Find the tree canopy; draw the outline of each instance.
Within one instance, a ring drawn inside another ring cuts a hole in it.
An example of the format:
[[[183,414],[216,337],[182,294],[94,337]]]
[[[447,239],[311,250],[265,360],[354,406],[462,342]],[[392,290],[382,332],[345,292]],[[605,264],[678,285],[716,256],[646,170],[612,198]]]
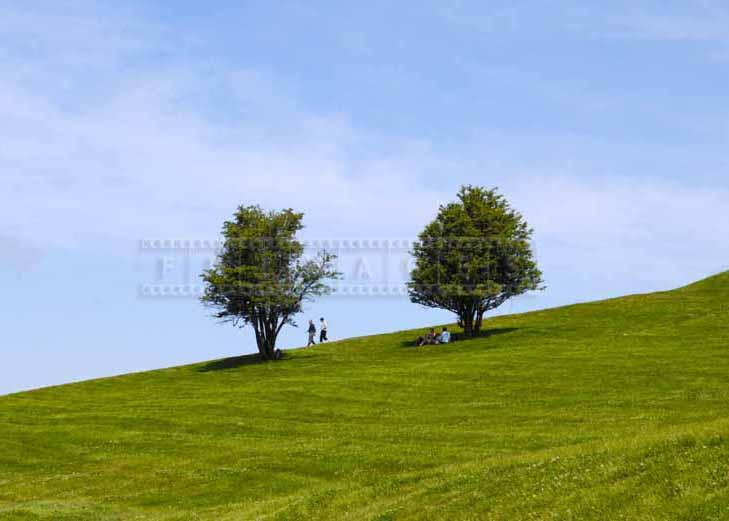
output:
[[[320,251],[314,259],[303,260],[304,247],[296,238],[296,233],[302,229],[303,214],[289,209],[266,212],[258,206],[240,206],[230,221],[224,222],[222,232],[224,240],[215,264],[201,275],[205,285],[202,302],[216,309],[215,318],[238,327],[253,326],[258,349],[262,359],[269,360],[274,358],[277,337],[284,325],[297,326],[293,318],[302,311],[303,302],[329,293],[331,289],[325,280],[338,278],[339,274],[334,267],[335,255]]]
[[[411,301],[425,306],[449,310],[457,315],[467,337],[479,334],[485,312],[496,308],[509,299],[532,290],[542,289],[542,274],[535,261],[531,245],[532,230],[518,211],[513,209],[505,198],[496,191],[468,185],[460,188],[457,201],[441,206],[435,220],[427,225],[414,245],[413,252],[415,264],[408,287]]]

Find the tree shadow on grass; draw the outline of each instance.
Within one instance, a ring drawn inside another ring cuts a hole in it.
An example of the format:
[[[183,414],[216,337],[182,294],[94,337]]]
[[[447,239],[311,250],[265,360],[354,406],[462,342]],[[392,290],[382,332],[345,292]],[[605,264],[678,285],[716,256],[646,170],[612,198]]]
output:
[[[260,364],[264,363],[259,354],[254,354],[231,357],[212,361],[204,364],[197,369],[198,372],[205,372],[218,371],[232,369],[244,366]]]
[[[480,331],[479,335],[471,338],[464,338],[462,332],[458,332],[452,333],[452,341],[449,343],[460,343],[464,341],[468,341],[480,338],[489,338],[493,336],[511,333],[519,330],[519,328],[507,327],[501,328],[491,328]],[[417,336],[411,340],[406,340],[401,342],[401,347],[414,347]]]
[[[324,355],[317,353],[311,353],[307,352],[305,356],[299,356],[293,357],[283,349],[282,356],[279,360],[271,361],[264,361],[258,353],[238,356],[215,360],[205,363],[197,368],[197,372],[206,372],[230,370],[245,366],[255,365],[259,365],[267,363],[275,363],[285,361],[291,362],[302,361],[309,361],[314,358],[318,358]]]
[[[485,337],[487,338],[492,336],[511,333],[519,330],[521,328],[507,327],[501,328],[495,328],[482,330],[477,338],[481,338]]]

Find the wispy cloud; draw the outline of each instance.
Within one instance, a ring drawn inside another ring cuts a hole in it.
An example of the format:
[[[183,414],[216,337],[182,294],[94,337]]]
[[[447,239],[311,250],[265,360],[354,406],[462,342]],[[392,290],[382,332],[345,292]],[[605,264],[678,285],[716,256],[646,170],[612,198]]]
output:
[[[671,52],[679,41],[711,41],[711,45],[690,46],[688,63],[693,64],[695,47],[721,49],[723,14],[712,20],[696,9],[683,25],[681,11],[623,5],[585,7],[582,3],[521,2],[479,11],[484,2],[457,2],[444,14],[435,2],[397,14],[391,2],[363,8],[376,30],[348,12],[307,7],[302,25],[301,8],[280,11],[259,26],[264,46],[227,55],[213,44],[226,35],[216,33],[206,42],[187,25],[165,26],[147,13],[93,0],[60,3],[43,0],[0,5],[0,264],[5,275],[29,268],[32,276],[3,279],[6,299],[35,309],[2,326],[15,351],[2,368],[0,391],[233,354],[245,348],[241,337],[208,321],[194,300],[151,308],[133,299],[152,262],[135,251],[139,238],[214,238],[237,204],[257,203],[270,208],[292,207],[305,212],[308,237],[413,237],[463,182],[499,187],[535,228],[535,245],[550,289],[532,300],[513,304],[519,310],[679,285],[727,266],[729,253],[722,226],[729,214],[723,76],[709,64],[712,82],[689,78]],[[320,303],[344,336],[419,325],[441,318],[407,303],[363,299],[347,305]],[[52,325],[38,329],[35,315],[42,312]],[[328,30],[331,34],[309,46],[305,40]],[[400,18],[380,29],[382,16]],[[644,68],[664,56],[654,70]],[[35,374],[23,371],[32,361]],[[299,342],[292,332],[287,345]]]
[[[664,2],[652,2],[615,4],[592,7],[582,7],[582,14],[592,14],[591,20],[584,16],[582,28],[604,37],[673,42],[689,42],[723,44],[729,43],[729,12],[725,3],[711,0],[706,0],[668,5]]]
[[[611,37],[663,41],[687,41],[726,44],[729,40],[729,31],[726,17],[720,20],[708,18],[704,19],[690,19],[661,15],[630,15],[632,16],[615,17],[611,20],[613,29],[607,34]]]
[[[18,273],[22,273],[29,270],[42,259],[43,255],[41,250],[29,242],[13,237],[0,235],[0,266],[5,269]]]
[[[272,207],[292,206],[307,211],[307,221],[318,235],[401,235],[415,232],[455,190],[460,182],[502,186],[537,228],[538,236],[546,239],[543,257],[562,257],[561,247],[592,252],[599,259],[585,270],[610,270],[615,254],[629,260],[650,251],[656,259],[672,257],[687,262],[718,258],[727,252],[715,243],[717,221],[729,213],[727,193],[628,172],[607,176],[600,160],[618,151],[625,156],[625,146],[557,136],[475,134],[471,142],[448,148],[416,136],[381,135],[358,127],[345,112],[324,112],[309,108],[297,97],[295,85],[270,71],[211,64],[186,58],[149,63],[143,58],[164,48],[164,29],[111,18],[108,13],[87,16],[5,9],[2,19],[16,27],[31,27],[36,47],[57,49],[57,53],[34,53],[10,44],[0,64],[0,166],[3,172],[3,223],[9,234],[68,248],[81,248],[93,241],[124,246],[144,236],[206,236],[217,232],[219,222],[239,203],[258,203]],[[60,96],[52,87],[58,72],[83,63],[72,75],[72,93]],[[575,163],[565,168],[538,154],[561,149],[560,158],[575,152]],[[33,73],[33,83],[16,69],[21,61]],[[522,151],[529,149],[533,160],[526,162]],[[58,26],[74,29],[60,36]],[[16,40],[12,32],[4,37],[12,43]],[[99,87],[92,71],[104,80]],[[105,96],[95,95],[98,86]]]

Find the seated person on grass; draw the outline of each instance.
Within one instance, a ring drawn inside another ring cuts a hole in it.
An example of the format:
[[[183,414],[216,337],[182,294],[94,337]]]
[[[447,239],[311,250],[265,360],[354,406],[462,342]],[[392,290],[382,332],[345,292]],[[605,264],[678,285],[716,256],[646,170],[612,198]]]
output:
[[[438,342],[444,344],[449,343],[451,339],[451,335],[447,327],[443,327],[442,331],[438,338]]]
[[[438,343],[438,337],[435,332],[435,328],[431,328],[429,333],[423,337],[419,337],[416,343],[418,346],[429,345],[434,345]]]

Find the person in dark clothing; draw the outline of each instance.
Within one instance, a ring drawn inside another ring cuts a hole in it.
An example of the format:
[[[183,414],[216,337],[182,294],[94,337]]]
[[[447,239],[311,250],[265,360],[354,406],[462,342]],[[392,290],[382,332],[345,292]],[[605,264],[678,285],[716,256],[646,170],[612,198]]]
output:
[[[438,338],[434,328],[431,328],[429,332],[426,336],[426,343],[429,345],[434,345],[438,343]]]
[[[419,337],[416,341],[416,346],[433,345],[438,344],[438,337],[436,334],[435,329],[431,328],[428,334],[424,336]]]
[[[311,320],[309,321],[308,334],[308,339],[307,348],[311,346],[316,344],[315,340],[316,331],[316,327],[313,321]]]

